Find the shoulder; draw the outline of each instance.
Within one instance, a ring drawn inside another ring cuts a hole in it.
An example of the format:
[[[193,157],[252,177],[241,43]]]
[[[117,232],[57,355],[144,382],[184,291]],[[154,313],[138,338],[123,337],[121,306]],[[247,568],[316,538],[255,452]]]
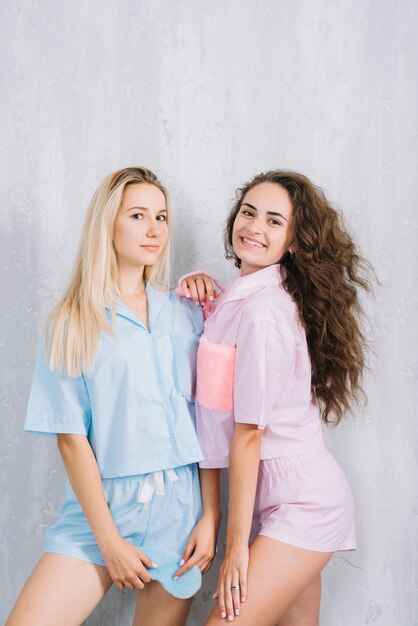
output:
[[[243,309],[241,321],[242,324],[267,324],[272,326],[276,326],[286,332],[286,331],[291,333],[298,318],[298,314],[296,305],[286,290],[280,285],[271,285],[265,287],[250,295],[246,300]]]
[[[170,305],[172,309],[185,325],[191,325],[194,332],[200,335],[203,333],[203,327],[204,323],[202,307],[195,304],[193,300],[177,294],[175,290],[170,291],[169,298]]]

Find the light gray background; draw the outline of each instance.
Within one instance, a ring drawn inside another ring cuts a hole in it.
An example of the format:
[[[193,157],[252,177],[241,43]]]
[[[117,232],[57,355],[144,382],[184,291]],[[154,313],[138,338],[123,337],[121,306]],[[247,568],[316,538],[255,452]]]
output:
[[[223,259],[220,231],[235,188],[259,171],[279,167],[295,168],[310,176],[342,211],[382,281],[374,300],[366,301],[374,347],[366,382],[368,408],[359,408],[336,430],[327,433],[327,442],[349,476],[357,502],[358,551],[335,556],[324,575],[322,626],[417,626],[417,446],[418,442],[417,399],[417,144],[418,130],[417,45],[418,5],[412,0],[267,0],[176,0],[68,2],[15,0],[1,3],[1,162],[0,174],[2,287],[1,340],[0,618],[3,623],[23,583],[41,554],[44,529],[54,520],[62,493],[63,470],[53,443],[21,433],[40,325],[60,294],[69,273],[88,200],[103,175],[130,164],[144,164],[156,170],[170,189],[177,218],[177,272],[205,266],[225,281],[234,271]],[[133,601],[113,590],[88,621],[87,625],[129,624]],[[208,577],[194,605],[188,625],[203,624],[215,585],[213,574]]]

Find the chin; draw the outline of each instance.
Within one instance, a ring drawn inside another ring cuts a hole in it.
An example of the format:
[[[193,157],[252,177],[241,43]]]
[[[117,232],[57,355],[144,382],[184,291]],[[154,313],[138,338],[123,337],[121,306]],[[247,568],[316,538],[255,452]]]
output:
[[[147,252],[149,253],[144,253],[142,257],[141,262],[148,265],[156,263],[161,253],[160,252],[156,253],[157,252]]]
[[[249,265],[263,267],[265,267],[270,264],[268,260],[261,258],[261,255],[243,254],[242,254],[238,257],[242,260],[240,261]]]

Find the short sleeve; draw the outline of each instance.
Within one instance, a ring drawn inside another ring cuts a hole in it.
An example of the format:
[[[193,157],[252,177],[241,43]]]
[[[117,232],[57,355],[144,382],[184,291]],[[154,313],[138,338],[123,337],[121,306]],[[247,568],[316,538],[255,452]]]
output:
[[[234,379],[234,416],[235,422],[256,425],[260,428],[264,428],[268,422],[269,416],[280,401],[280,397],[287,386],[292,372],[294,358],[294,351],[292,347],[292,337],[282,331],[277,323],[268,319],[256,318],[242,324],[238,333],[236,348],[236,361]]]
[[[59,433],[88,435],[91,419],[90,403],[84,378],[82,375],[73,378],[62,372],[50,369],[41,346],[39,350],[34,372],[25,421],[24,430],[40,435],[49,436]]]

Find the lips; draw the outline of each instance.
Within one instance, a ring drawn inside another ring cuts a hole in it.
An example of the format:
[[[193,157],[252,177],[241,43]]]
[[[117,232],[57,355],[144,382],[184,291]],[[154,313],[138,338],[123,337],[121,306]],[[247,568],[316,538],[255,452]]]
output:
[[[261,242],[252,238],[240,236],[240,239],[243,244],[249,247],[256,249],[265,249],[267,246]]]

